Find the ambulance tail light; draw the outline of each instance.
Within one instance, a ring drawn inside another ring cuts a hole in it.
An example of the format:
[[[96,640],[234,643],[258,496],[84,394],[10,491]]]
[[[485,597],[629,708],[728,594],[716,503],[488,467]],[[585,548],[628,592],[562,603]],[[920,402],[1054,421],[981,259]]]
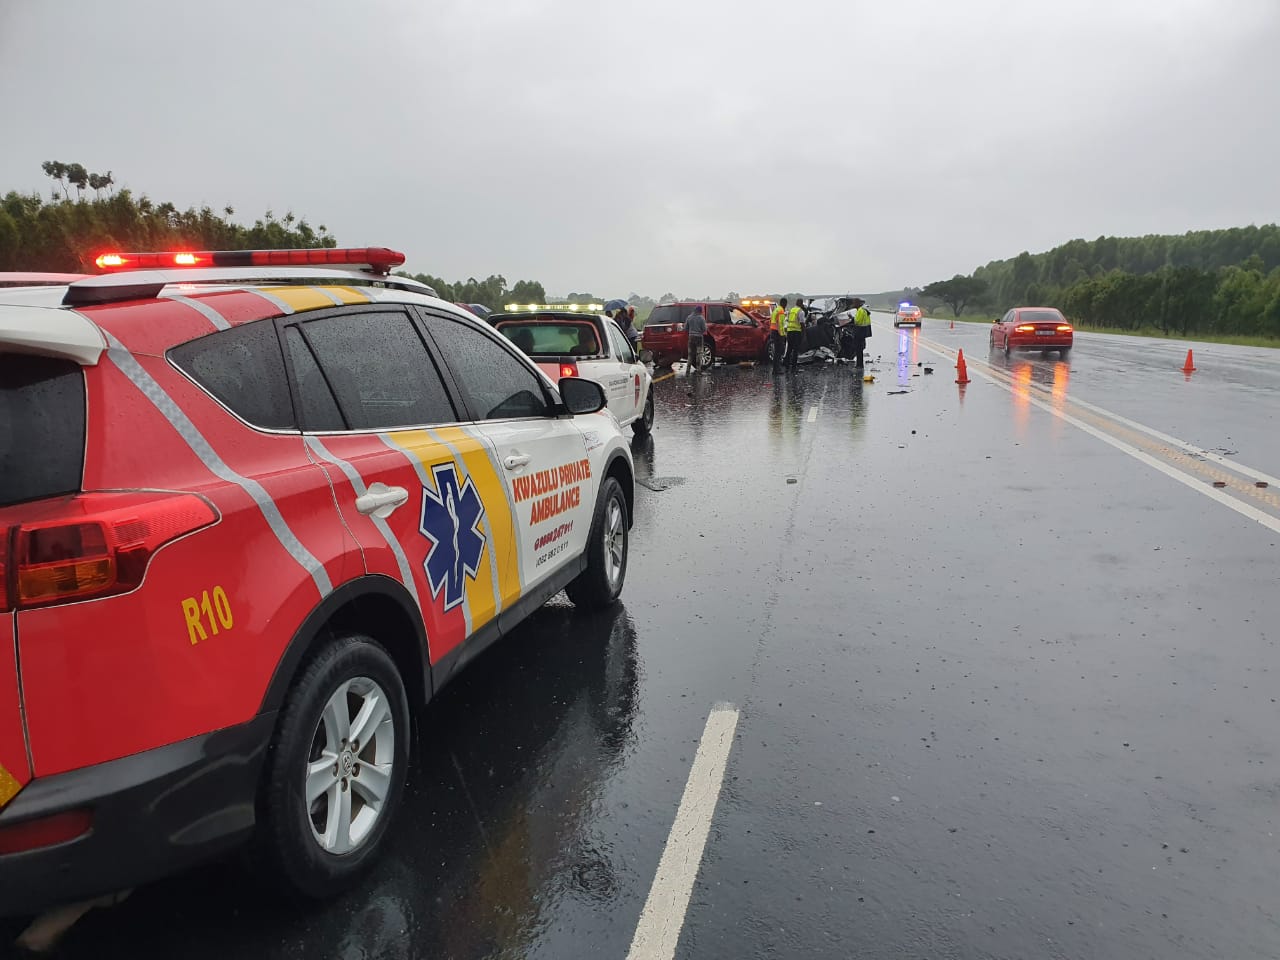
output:
[[[139,493],[87,493],[71,498],[50,514],[12,528],[7,535],[8,552],[4,594],[0,596],[0,608],[26,609],[127,593],[141,584],[152,556],[167,543],[217,522],[219,514],[211,504],[195,494]]]
[[[578,376],[578,371],[577,364],[573,362],[562,362],[559,366],[559,378],[574,377]]]

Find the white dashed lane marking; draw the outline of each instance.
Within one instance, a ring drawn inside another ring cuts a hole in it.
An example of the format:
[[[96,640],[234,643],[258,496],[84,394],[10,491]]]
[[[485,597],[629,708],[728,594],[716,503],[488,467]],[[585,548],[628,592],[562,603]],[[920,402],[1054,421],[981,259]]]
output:
[[[731,704],[718,703],[709,714],[679,807],[628,954],[628,960],[671,960],[675,953],[721,789],[740,711]]]

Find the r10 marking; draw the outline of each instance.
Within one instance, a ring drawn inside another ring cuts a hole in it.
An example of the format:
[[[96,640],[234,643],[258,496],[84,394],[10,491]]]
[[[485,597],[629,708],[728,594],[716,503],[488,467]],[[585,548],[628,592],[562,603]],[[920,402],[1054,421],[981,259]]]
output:
[[[206,621],[212,635],[217,636],[221,630],[231,630],[234,624],[232,612],[227,594],[221,586],[215,586],[212,592],[204,590],[199,600],[194,596],[182,600],[182,608],[189,635],[191,646],[209,638],[205,625]]]

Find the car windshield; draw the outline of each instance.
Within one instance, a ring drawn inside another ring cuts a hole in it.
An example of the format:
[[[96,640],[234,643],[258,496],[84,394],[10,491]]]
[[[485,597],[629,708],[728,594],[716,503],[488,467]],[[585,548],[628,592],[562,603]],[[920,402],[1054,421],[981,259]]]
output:
[[[597,356],[603,353],[595,326],[588,321],[505,321],[498,324],[497,329],[525,353],[531,357],[586,356]]]
[[[1057,310],[1024,310],[1019,312],[1018,317],[1019,322],[1063,322],[1064,318]]]

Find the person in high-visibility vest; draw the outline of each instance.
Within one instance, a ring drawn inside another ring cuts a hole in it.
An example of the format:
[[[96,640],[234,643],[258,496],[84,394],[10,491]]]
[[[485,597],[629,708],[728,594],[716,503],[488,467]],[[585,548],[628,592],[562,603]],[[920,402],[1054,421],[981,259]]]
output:
[[[788,300],[784,296],[771,313],[769,323],[769,335],[768,340],[772,349],[773,359],[772,363],[774,372],[781,372],[785,350],[785,336],[782,330],[787,312]]]
[[[856,307],[853,320],[854,338],[855,364],[857,368],[862,368],[864,364],[864,351],[867,338],[871,336],[871,318],[863,300],[859,298],[854,298],[853,303]]]
[[[798,365],[798,361],[803,335],[803,325],[802,321],[803,313],[801,305],[802,301],[798,300],[797,304],[787,311],[784,323],[784,329],[787,345],[786,365],[790,368],[794,368]]]

